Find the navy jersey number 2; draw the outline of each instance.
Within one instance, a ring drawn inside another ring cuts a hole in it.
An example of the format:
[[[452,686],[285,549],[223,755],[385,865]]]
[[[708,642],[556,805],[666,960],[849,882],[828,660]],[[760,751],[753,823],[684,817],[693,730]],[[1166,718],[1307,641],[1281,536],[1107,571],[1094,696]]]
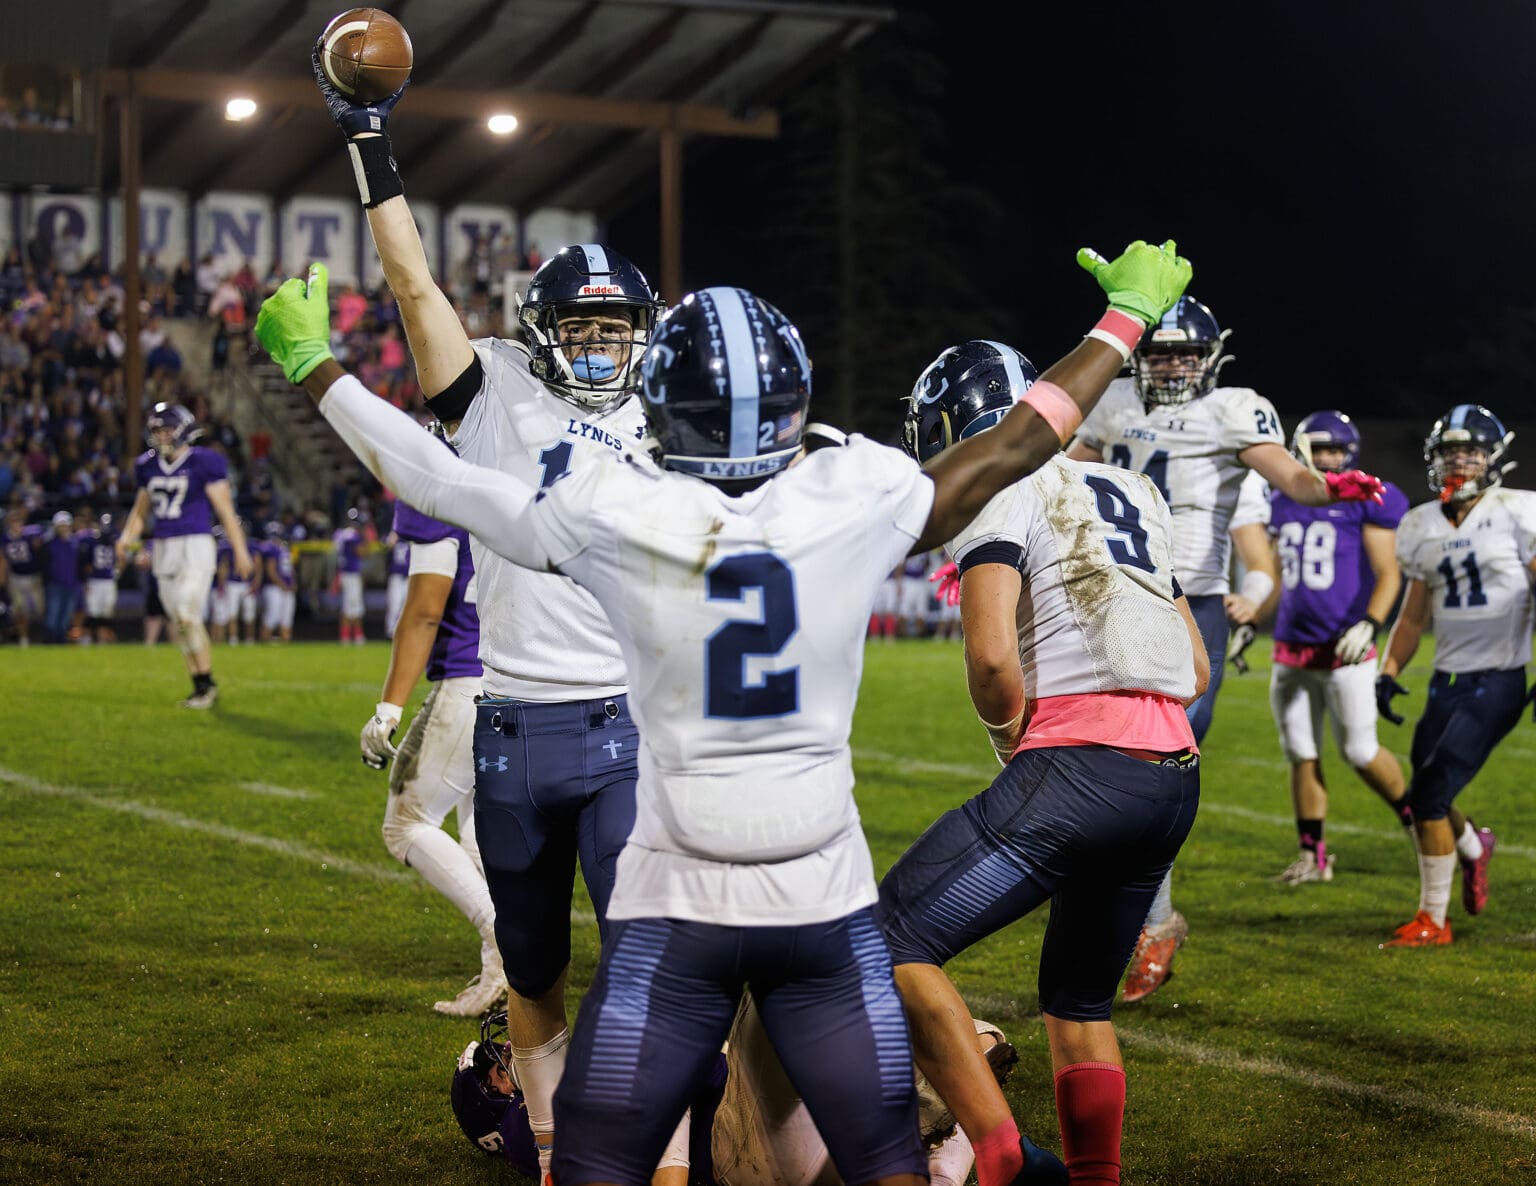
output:
[[[799,711],[799,666],[765,674],[751,682],[747,677],[747,661],[749,657],[770,658],[780,653],[799,628],[792,570],[773,553],[761,552],[726,557],[706,572],[706,598],[742,603],[751,589],[760,591],[761,616],[757,620],[735,619],[726,622],[705,641],[705,712],[708,717],[736,719],[780,717]]]

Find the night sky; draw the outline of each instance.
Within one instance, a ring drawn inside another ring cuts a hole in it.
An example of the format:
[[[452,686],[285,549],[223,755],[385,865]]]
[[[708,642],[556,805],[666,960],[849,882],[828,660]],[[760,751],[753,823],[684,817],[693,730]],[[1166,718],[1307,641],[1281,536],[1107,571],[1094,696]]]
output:
[[[1019,326],[1017,345],[1043,366],[1072,345],[1098,311],[1096,288],[1071,262],[1080,243],[1112,254],[1132,238],[1175,237],[1196,268],[1191,289],[1234,334],[1226,382],[1255,386],[1293,420],[1315,407],[1338,406],[1363,417],[1432,417],[1453,403],[1486,398],[1457,361],[1492,325],[1536,306],[1536,9],[1506,0],[1474,6],[1343,2],[1330,4],[1016,5],[1007,31],[977,19],[927,16],[925,39],[948,66],[944,143],[937,149],[949,176],[992,192],[1008,213],[1005,234],[971,244],[986,292]],[[773,145],[738,142],[691,149],[686,194],[686,284],[756,283],[762,250],[753,230],[774,218]],[[612,241],[654,259],[655,203],[651,197],[612,222]],[[764,292],[794,318],[795,292]],[[1495,408],[1517,422],[1523,407]]]

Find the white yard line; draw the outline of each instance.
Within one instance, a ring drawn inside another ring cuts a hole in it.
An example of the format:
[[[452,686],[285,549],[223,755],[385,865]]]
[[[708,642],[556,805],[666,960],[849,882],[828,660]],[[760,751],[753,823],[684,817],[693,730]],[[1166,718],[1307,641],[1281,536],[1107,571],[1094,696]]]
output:
[[[904,769],[916,772],[948,775],[988,785],[998,772],[998,767],[930,762],[876,750],[854,748],[854,760],[897,765]],[[1199,809],[1201,814],[1221,815],[1294,830],[1295,822],[1292,816],[1259,812],[1248,808],[1214,801],[1211,791],[1203,794]],[[1389,842],[1403,837],[1402,827],[1378,828],[1329,820],[1327,827],[1329,832],[1365,836]],[[1496,856],[1513,856],[1527,859],[1536,858],[1536,847],[1509,843],[1499,839]],[[1256,765],[1285,766],[1279,758],[1270,760],[1241,755],[1224,755],[1217,761]],[[1362,788],[1361,794],[1370,794]]]
[[[311,800],[317,797],[312,792],[260,782],[240,782],[237,786],[241,789],[252,793],[269,797],[297,800]]]
[[[416,880],[415,875],[402,868],[366,863],[332,855],[297,843],[194,818],[150,804],[98,794],[78,787],[50,784],[23,773],[0,767],[0,781],[28,792],[68,799],[194,832],[210,835],[296,859],[308,864],[385,882],[408,883]]]
[[[1336,1075],[1315,1071],[1275,1059],[1246,1056],[1205,1044],[1122,1026],[1116,1031],[1122,1043],[1131,1047],[1155,1051],[1175,1058],[1246,1075],[1255,1075],[1292,1082],[1307,1088],[1389,1105],[1401,1110],[1426,1114],[1519,1137],[1536,1137],[1536,1118],[1474,1104],[1459,1103],[1440,1095],[1412,1089],[1359,1082]]]
[[[362,862],[328,854],[301,844],[190,817],[149,804],[106,796],[77,787],[50,784],[23,773],[0,767],[0,782],[27,792],[72,800],[186,830],[216,837],[289,857],[320,868],[389,883],[421,883],[416,875],[400,867]],[[596,917],[588,912],[572,910],[571,922],[585,925],[595,925]],[[283,788],[266,787],[266,793],[288,790]],[[266,784],[244,784],[248,790]],[[288,792],[308,797],[307,792]]]

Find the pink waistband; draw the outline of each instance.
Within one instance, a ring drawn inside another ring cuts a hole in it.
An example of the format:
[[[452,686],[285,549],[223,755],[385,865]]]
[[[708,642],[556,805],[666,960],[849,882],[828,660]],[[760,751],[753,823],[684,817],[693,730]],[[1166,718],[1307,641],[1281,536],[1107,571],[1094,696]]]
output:
[[[1086,693],[1042,698],[1035,703],[1019,750],[1074,745],[1097,745],[1162,754],[1199,752],[1184,708],[1177,699],[1161,694],[1133,691]]]

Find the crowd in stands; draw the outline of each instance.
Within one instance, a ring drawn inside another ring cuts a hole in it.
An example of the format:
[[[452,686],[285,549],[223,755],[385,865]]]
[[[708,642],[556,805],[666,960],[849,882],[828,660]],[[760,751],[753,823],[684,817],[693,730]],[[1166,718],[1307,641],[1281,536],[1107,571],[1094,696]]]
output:
[[[67,517],[77,541],[98,530],[103,514],[122,522],[134,496],[132,462],[145,444],[126,440],[124,280],[66,229],[50,242],[36,236],[0,258],[0,508],[36,533],[49,548]],[[330,508],[284,507],[267,462],[272,440],[263,431],[247,442],[233,424],[213,414],[207,392],[187,380],[183,359],[165,328],[174,319],[205,318],[214,322],[210,378],[246,356],[259,303],[288,276],[277,262],[261,275],[249,259],[233,273],[221,272],[212,256],[167,267],[151,252],[142,262],[139,348],[145,370],[144,409],[164,400],[186,404],[204,430],[200,443],[225,454],[238,511],[259,537],[275,521],[288,542],[330,541],[332,528],[353,504],[363,507],[371,522],[370,538],[388,535],[393,508],[388,495],[362,470],[337,487]],[[392,292],[341,285],[334,289],[333,350],[373,391],[405,410],[428,417]],[[538,255],[512,251],[503,236],[479,242],[456,269],[449,293],[471,337],[501,332],[501,303],[487,269],[533,265]],[[121,577],[125,589],[142,581],[133,569]],[[99,632],[76,624],[71,636],[88,637]]]
[[[0,130],[69,131],[75,126],[74,104],[69,96],[63,96],[50,105],[41,99],[37,86],[27,86],[22,88],[18,99],[14,101],[8,94],[0,91]]]

